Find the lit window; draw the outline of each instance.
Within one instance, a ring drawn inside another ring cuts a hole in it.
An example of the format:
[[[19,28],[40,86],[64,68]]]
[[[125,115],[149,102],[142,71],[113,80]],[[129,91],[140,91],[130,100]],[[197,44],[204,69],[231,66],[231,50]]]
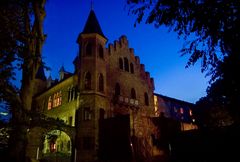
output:
[[[85,107],[87,108],[84,108],[84,120],[91,120],[91,111],[89,107]]]
[[[53,100],[53,106],[51,107],[56,107],[62,104],[62,94],[60,90],[59,92],[55,93],[54,93],[53,97],[54,95]]]
[[[180,113],[183,114],[184,113],[184,109],[182,108],[180,108]]]
[[[129,73],[129,65],[128,60],[125,56],[124,61],[124,65],[125,71],[128,71]]]
[[[51,142],[50,145],[50,152],[56,152],[56,143],[55,142]]]
[[[133,75],[134,71],[134,68],[133,63],[130,63],[130,71]]]
[[[54,106],[56,106],[60,105],[60,101],[59,92],[57,92],[57,94],[56,105]]]
[[[59,94],[58,99],[59,97],[59,105],[62,105],[62,91],[60,91]]]
[[[145,105],[148,106],[149,106],[149,100],[148,95],[145,91],[144,96],[145,101],[144,99],[145,102]]]
[[[189,115],[192,116],[193,114],[192,115],[192,111],[193,110],[189,109]]]
[[[49,111],[52,107],[52,97],[50,96],[48,100],[48,109]]]
[[[154,103],[155,115],[158,115],[158,101],[157,96],[154,95]]]
[[[56,106],[58,106],[62,104],[62,94],[60,90],[57,94],[57,102]]]
[[[57,94],[55,92],[53,99],[53,107],[56,107],[57,103]]]
[[[104,79],[102,74],[100,74],[99,77],[99,87],[98,88],[100,92],[103,92],[104,90]]]
[[[119,68],[123,70],[123,62],[122,58],[119,58]]]
[[[85,89],[90,90],[91,88],[91,75],[88,71],[85,77],[85,84],[84,82],[85,85]]]

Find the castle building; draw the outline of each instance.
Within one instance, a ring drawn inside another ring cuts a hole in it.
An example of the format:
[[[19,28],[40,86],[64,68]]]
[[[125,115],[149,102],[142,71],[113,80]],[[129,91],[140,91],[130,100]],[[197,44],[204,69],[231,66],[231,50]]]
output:
[[[165,112],[166,116],[171,118],[171,113],[167,113],[169,106],[161,106],[162,101],[168,102],[165,97],[154,93],[154,81],[149,72],[145,71],[145,66],[140,62],[140,58],[134,54],[134,49],[129,47],[127,37],[122,36],[112,44],[106,45],[107,38],[103,33],[96,16],[93,10],[91,10],[84,28],[77,38],[77,43],[79,48],[78,53],[73,62],[74,66],[74,73],[67,72],[62,66],[59,72],[59,80],[46,79],[43,69],[40,69],[36,77],[35,102],[36,110],[44,114],[45,116],[61,120],[66,124],[62,127],[44,128],[37,127],[30,130],[28,138],[33,139],[28,145],[27,152],[28,156],[34,159],[51,158],[50,155],[57,152],[69,155],[69,158],[64,161],[91,162],[112,157],[108,153],[114,154],[115,157],[126,159],[134,159],[134,153],[137,148],[133,146],[134,142],[131,137],[136,137],[143,147],[146,154],[153,155],[153,151],[151,135],[154,133],[154,127],[151,122],[151,118],[159,116],[160,112]],[[192,105],[188,106],[188,114]],[[111,150],[113,146],[115,150]],[[112,143],[119,143],[114,145]]]

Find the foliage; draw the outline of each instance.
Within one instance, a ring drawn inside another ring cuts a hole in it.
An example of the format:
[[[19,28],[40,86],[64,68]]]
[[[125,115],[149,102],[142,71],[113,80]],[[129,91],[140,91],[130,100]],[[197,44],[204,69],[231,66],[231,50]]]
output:
[[[11,124],[12,128],[10,134],[9,147],[10,145],[10,155],[13,161],[25,161],[25,150],[27,142],[27,132],[31,120],[30,113],[32,110],[32,101],[34,93],[34,81],[36,73],[42,61],[41,58],[41,51],[45,36],[42,27],[45,14],[44,10],[45,0],[2,0],[0,3],[0,71],[1,78],[0,85],[0,99],[10,110],[12,114]],[[11,81],[15,78],[15,70],[21,70],[22,73],[21,88],[17,89]]]
[[[240,117],[240,109],[239,111],[240,103],[239,99],[240,97],[240,80],[238,75],[240,72],[239,62],[240,62],[240,55],[231,55],[226,57],[225,57],[223,61],[219,63],[216,72],[217,76],[218,74],[218,79],[208,87],[207,92],[207,96],[200,99],[197,103],[198,109],[196,114],[198,115],[201,126],[202,125],[213,127],[224,126],[233,124],[233,121],[239,123]]]
[[[231,0],[227,1],[221,0],[215,0],[211,1],[207,0],[197,0],[193,1],[185,0],[127,0],[131,14],[137,15],[135,25],[143,20],[148,24],[154,24],[156,28],[164,25],[168,27],[172,30],[178,33],[179,36],[183,36],[186,40],[186,44],[181,51],[182,55],[191,54],[188,62],[186,66],[194,65],[201,58],[202,67],[202,71],[208,70],[209,74],[214,74],[218,61],[222,59],[225,56],[233,53],[232,49],[236,48],[240,38],[240,33],[239,29],[240,25],[240,21],[239,17],[240,13],[240,1],[236,0]]]
[[[17,93],[18,95],[18,89],[12,84],[11,80],[15,79],[15,71],[14,61],[16,61],[17,57],[23,49],[21,43],[18,38],[19,34],[21,33],[24,28],[21,15],[23,15],[23,13],[20,7],[21,6],[20,2],[15,2],[14,1],[15,5],[11,5],[10,1],[4,0],[0,2],[0,57],[0,74],[1,78],[0,83],[0,97],[1,101],[3,101],[7,102],[6,106],[10,103],[15,103],[19,101],[16,96]],[[21,103],[16,103],[19,104]]]

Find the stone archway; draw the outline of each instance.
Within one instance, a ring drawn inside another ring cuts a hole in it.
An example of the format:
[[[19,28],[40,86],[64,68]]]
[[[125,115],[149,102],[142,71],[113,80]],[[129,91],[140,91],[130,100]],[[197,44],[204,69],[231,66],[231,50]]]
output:
[[[32,160],[38,160],[46,158],[47,154],[54,153],[55,157],[56,158],[56,154],[59,155],[71,155],[66,159],[68,160],[58,159],[57,160],[58,161],[64,162],[68,162],[73,161],[75,152],[74,153],[75,147],[75,128],[66,126],[61,127],[61,130],[57,127],[54,126],[50,128],[35,127],[29,130],[28,135],[28,141],[29,141],[27,145],[26,152],[27,156]],[[55,142],[55,146],[53,145],[51,146],[56,148],[56,151],[51,152],[50,147],[51,142]],[[57,161],[56,160],[47,160],[48,161]],[[69,146],[70,144],[70,148],[69,150]],[[62,147],[62,151],[60,151],[61,149]]]
[[[45,134],[43,142],[42,154],[42,158],[41,159],[51,162],[58,161],[65,162],[69,162],[71,161],[72,149],[72,141],[68,134],[67,135],[64,131],[58,130],[55,129],[50,131]]]

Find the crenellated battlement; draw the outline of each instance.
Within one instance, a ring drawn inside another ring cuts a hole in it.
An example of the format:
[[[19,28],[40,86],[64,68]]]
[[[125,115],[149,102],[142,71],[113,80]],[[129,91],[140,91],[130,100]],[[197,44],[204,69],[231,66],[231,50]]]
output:
[[[150,73],[145,71],[145,65],[143,64],[141,64],[139,56],[135,56],[134,49],[135,48],[130,48],[129,45],[127,38],[125,35],[122,35],[117,41],[116,39],[112,45],[111,42],[108,46],[108,51],[110,55],[115,53],[121,55],[123,54],[123,58],[124,56],[125,58],[127,53],[130,57],[130,60],[135,62],[135,67],[139,67],[136,69],[139,69],[139,73],[142,79],[143,79],[147,82],[148,86],[154,89],[154,82],[153,78],[150,77]]]
[[[108,44],[108,50],[109,54],[112,54],[114,50],[114,47],[112,43]]]
[[[140,64],[140,60],[139,56],[135,56],[135,63],[139,65]]]
[[[154,89],[155,91],[155,87],[154,78],[151,77],[150,79],[153,91]]]
[[[122,35],[119,39],[120,46],[123,47],[128,47],[128,41],[126,36],[124,35]]]
[[[115,40],[114,43],[114,50],[116,51],[120,49],[120,45],[119,41]]]
[[[140,64],[140,71],[142,74],[145,73],[145,65],[144,64]]]

